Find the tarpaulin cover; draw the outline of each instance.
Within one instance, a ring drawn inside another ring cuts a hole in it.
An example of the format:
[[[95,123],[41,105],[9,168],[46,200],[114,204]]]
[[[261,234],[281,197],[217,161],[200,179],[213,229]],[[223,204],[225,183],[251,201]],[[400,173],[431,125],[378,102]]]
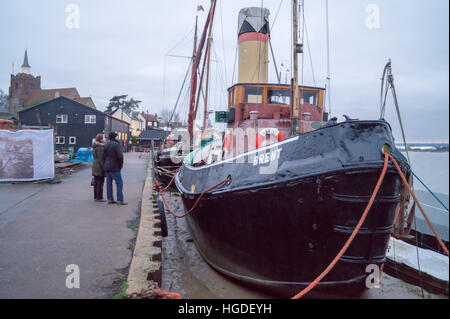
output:
[[[76,159],[73,160],[73,162],[93,162],[93,150],[90,148],[79,148],[76,154]]]
[[[54,134],[52,129],[47,130],[22,130],[16,131],[0,130],[0,181],[29,181],[54,178]]]
[[[244,8],[240,10],[238,20],[238,34],[242,34],[241,30],[243,26],[244,22],[246,22],[253,28],[255,32],[260,32],[267,23],[268,25],[270,12],[267,8],[253,7],[248,8]]]

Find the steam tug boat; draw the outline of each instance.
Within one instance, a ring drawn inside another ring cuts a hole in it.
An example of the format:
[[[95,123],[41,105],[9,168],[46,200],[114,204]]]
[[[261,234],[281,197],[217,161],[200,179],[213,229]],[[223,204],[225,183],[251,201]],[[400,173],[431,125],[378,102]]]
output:
[[[268,43],[269,39],[268,10],[260,8],[244,8],[239,13],[239,82],[228,89],[227,132],[221,140],[212,142],[194,155],[187,157],[175,180],[186,210],[191,209],[202,193],[224,180],[228,181],[205,193],[187,219],[196,246],[206,261],[219,272],[247,283],[269,288],[282,295],[292,295],[312,282],[331,262],[355,228],[369,200],[383,167],[384,159],[382,148],[386,145],[396,150],[390,125],[384,120],[363,121],[346,117],[342,123],[335,118],[328,120],[324,107],[325,88],[267,83]],[[349,248],[330,273],[319,283],[318,288],[350,286],[363,287],[366,276],[366,266],[370,264],[381,265],[386,261],[386,251],[396,211],[399,205],[402,183],[393,166],[389,166],[380,190],[366,220]],[[298,97],[300,113],[295,114],[294,99]],[[293,124],[298,128],[292,132]]]

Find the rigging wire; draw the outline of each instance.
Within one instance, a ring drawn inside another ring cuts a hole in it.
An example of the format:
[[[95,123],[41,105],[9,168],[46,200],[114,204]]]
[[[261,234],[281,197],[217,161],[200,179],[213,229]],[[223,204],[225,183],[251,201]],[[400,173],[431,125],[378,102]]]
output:
[[[264,68],[264,64],[261,68],[261,59],[262,53],[261,53],[263,42],[260,42],[259,45],[259,58],[258,65],[259,63],[258,72],[258,82],[261,82],[261,72],[263,66]],[[264,17],[265,19],[264,12],[264,2],[265,1],[261,0],[261,27],[264,23]],[[266,61],[262,62],[265,63],[266,63]],[[267,45],[266,43],[265,45]]]
[[[169,54],[170,53],[183,43],[189,36],[190,38],[190,35],[195,28],[194,26],[179,42],[168,51],[167,52],[166,54]]]
[[[330,118],[331,116],[332,111],[331,104],[331,81],[330,60],[330,52],[329,31],[329,5],[328,0],[326,0],[326,35],[327,57],[327,76],[326,83],[325,88],[326,86],[325,95],[326,93],[325,102],[327,97],[328,99],[328,113]]]
[[[230,86],[233,85],[235,77],[236,65],[238,50],[238,40],[236,43],[235,56],[234,61],[233,72]]]
[[[281,7],[284,0],[281,0],[279,5],[274,19],[271,25],[270,31],[272,32],[275,25],[275,23],[277,20],[278,15]]]
[[[164,57],[164,65],[163,70],[164,68],[163,83],[163,101],[162,106],[163,104],[163,109],[165,108],[166,98],[166,88],[167,68],[167,57],[173,56],[169,54],[180,46],[183,43],[189,38],[191,34],[195,29],[195,27],[193,27],[179,42],[170,49],[167,52]]]
[[[251,81],[254,81],[255,76],[258,71],[258,79],[262,78],[261,77],[261,56],[262,42],[259,42],[258,45],[258,62],[255,67],[255,69],[252,75]],[[264,21],[263,4],[263,0],[261,0],[261,24],[262,26]]]
[[[316,81],[314,69],[312,57],[311,50],[308,33],[307,30],[306,19],[304,24],[305,30],[306,42],[308,50],[309,57],[310,59],[310,63],[312,74],[314,85],[315,87],[316,85]]]
[[[299,3],[299,9],[301,20],[301,29],[299,32],[300,39],[300,43],[303,45],[304,41],[305,23],[304,2],[304,0],[300,0]],[[304,55],[302,52],[301,59],[301,84],[300,95],[299,100],[300,100],[299,104],[302,104],[303,95],[304,83]],[[303,118],[303,114],[299,114],[301,119]],[[305,102],[304,99],[303,102]]]
[[[171,122],[174,115],[176,111],[177,106],[179,102],[180,98],[181,95],[187,79],[190,72],[189,72],[191,68],[192,63],[192,59],[191,62],[190,62],[186,73],[180,90],[175,104],[171,115],[169,120],[169,124]]]
[[[224,70],[225,78],[228,78],[227,73],[226,53],[225,48],[225,41],[223,24],[223,20],[222,5],[220,0],[219,2],[220,14],[221,20],[220,18],[221,24],[221,29],[222,35],[221,33],[222,39],[222,48],[223,52]],[[217,57],[216,58],[217,60]]]
[[[163,106],[163,110],[165,107],[165,103],[166,87],[166,60],[167,56],[164,56],[164,60],[163,73],[164,73],[163,78],[163,100],[162,104]]]
[[[220,77],[220,82],[222,86],[221,91],[223,95],[222,94],[222,98],[224,98],[224,104],[226,104],[227,96],[227,92],[226,94],[227,89],[226,76],[226,74],[224,78],[224,72],[223,74],[222,68],[218,68],[219,72],[218,73]],[[217,60],[217,63],[220,64],[220,62],[216,49],[214,42],[213,40],[212,43],[213,53]]]
[[[387,63],[383,72],[383,80],[386,79],[386,85],[384,88],[384,82],[382,82],[381,95],[380,99],[382,98],[383,90],[387,90],[386,91],[385,95],[389,89],[391,90],[398,119],[402,135],[404,145],[406,154],[407,156],[408,162],[411,166],[411,162],[406,142],[406,137],[401,115],[394,84],[394,78],[392,72],[392,64],[390,59]],[[384,117],[386,97],[384,102],[381,106],[381,112],[383,112],[379,115]]]

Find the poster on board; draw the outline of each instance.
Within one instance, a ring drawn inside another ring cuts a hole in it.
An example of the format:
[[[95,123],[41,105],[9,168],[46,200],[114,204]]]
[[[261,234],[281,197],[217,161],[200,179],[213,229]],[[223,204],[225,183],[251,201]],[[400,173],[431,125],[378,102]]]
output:
[[[54,178],[54,138],[53,129],[47,130],[22,130],[16,131],[0,130],[0,182],[9,181],[30,181]]]

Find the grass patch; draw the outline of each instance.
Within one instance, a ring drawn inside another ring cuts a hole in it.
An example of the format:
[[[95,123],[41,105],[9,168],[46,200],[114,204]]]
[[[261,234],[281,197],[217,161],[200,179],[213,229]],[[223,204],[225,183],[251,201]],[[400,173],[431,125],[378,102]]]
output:
[[[129,244],[129,248],[133,253],[135,248],[139,226],[140,219],[138,215],[138,218],[137,218],[133,220],[127,221],[127,227],[133,231],[134,235]]]
[[[114,296],[113,295],[113,299],[124,299],[122,298],[128,294],[126,292],[128,288],[128,283],[129,282],[125,281],[121,284],[121,291],[117,294]]]

